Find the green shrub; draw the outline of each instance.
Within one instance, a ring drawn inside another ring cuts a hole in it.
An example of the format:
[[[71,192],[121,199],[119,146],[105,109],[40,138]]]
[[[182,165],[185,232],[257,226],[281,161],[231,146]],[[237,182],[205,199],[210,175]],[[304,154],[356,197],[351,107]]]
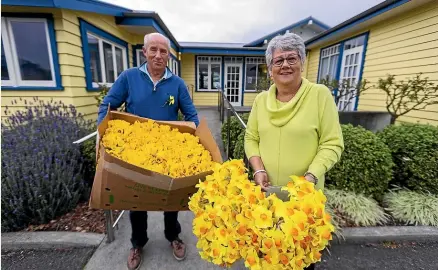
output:
[[[339,217],[333,219],[338,222],[343,218],[347,218],[349,222],[356,226],[375,226],[378,224],[385,224],[388,220],[388,216],[375,200],[360,194],[339,190],[335,190],[325,189],[324,192],[327,198],[327,205],[334,210],[335,216],[339,214]]]
[[[243,130],[239,135],[236,141],[234,149],[233,158],[238,159],[244,159],[246,154],[245,155],[244,143],[245,131]],[[248,176],[250,180],[253,180],[252,174],[253,176],[254,171],[251,166],[248,166]]]
[[[398,188],[384,195],[384,204],[393,217],[398,220],[407,224],[431,226],[438,226],[438,197],[432,194],[423,192],[416,192],[408,190],[404,188]]]
[[[243,129],[237,138],[233,151],[233,158],[238,159],[244,159],[245,155],[244,143],[245,131]]]
[[[345,149],[340,160],[327,174],[326,186],[329,188],[351,191],[373,197],[379,201],[388,188],[388,184],[392,177],[393,161],[388,147],[373,133],[361,127],[354,127],[350,124],[346,125],[342,125],[342,130],[344,139]]]
[[[234,158],[234,149],[236,145],[237,139],[244,129],[241,124],[239,120],[235,116],[231,116],[230,119],[230,153],[228,158]],[[228,123],[226,117],[221,129],[222,140],[226,151],[228,146],[227,143],[227,133]],[[242,120],[246,123],[247,123],[249,114],[241,114],[240,116]]]
[[[400,125],[393,125],[388,127],[377,135],[389,146],[395,165],[392,184],[397,186],[406,187],[410,189],[419,191],[423,190],[428,191],[434,194],[438,194],[438,127],[420,124],[404,124]]]

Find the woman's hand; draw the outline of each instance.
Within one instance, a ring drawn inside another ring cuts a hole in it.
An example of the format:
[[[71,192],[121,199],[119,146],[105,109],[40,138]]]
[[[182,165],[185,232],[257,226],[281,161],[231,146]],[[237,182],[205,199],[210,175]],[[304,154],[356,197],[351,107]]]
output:
[[[267,173],[265,172],[259,172],[254,175],[254,182],[261,187],[262,191],[266,192],[268,187],[270,186],[270,184]]]

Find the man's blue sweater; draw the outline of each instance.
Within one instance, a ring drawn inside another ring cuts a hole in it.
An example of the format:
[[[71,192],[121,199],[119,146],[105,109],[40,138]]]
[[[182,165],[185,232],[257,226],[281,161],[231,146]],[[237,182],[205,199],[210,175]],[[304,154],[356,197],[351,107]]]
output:
[[[155,120],[170,121],[176,121],[178,118],[178,110],[181,110],[185,121],[193,121],[198,127],[199,123],[197,112],[191,99],[187,88],[183,80],[177,76],[173,75],[171,71],[166,68],[165,76],[155,85],[148,74],[145,63],[140,67],[131,68],[122,72],[105,97],[99,107],[98,116],[98,125],[106,115],[109,105],[112,110],[118,109],[125,101],[126,112]],[[168,104],[169,98],[172,96],[174,100],[174,104]]]

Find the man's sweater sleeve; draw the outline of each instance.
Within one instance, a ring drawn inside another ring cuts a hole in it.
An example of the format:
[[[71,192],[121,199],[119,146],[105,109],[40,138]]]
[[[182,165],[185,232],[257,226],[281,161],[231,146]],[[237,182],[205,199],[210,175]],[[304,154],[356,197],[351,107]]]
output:
[[[128,95],[128,86],[126,77],[126,73],[124,70],[114,83],[105,97],[99,107],[98,114],[98,119],[97,124],[99,125],[101,121],[105,118],[109,105],[111,110],[115,110],[119,108],[126,100]]]
[[[187,88],[184,83],[181,83],[179,88],[178,95],[178,100],[179,106],[181,111],[184,116],[184,120],[194,122],[197,127],[199,124],[199,120],[197,112],[192,100],[190,96]]]

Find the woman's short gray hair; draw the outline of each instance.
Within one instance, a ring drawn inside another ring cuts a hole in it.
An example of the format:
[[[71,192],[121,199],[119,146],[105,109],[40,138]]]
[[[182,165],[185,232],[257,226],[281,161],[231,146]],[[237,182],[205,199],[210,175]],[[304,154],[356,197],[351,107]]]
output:
[[[269,43],[266,50],[266,61],[269,68],[271,70],[273,58],[273,54],[275,50],[279,49],[282,51],[296,51],[301,59],[301,63],[304,64],[306,55],[305,52],[305,46],[304,41],[299,35],[292,33],[286,33],[286,34],[274,37]]]

